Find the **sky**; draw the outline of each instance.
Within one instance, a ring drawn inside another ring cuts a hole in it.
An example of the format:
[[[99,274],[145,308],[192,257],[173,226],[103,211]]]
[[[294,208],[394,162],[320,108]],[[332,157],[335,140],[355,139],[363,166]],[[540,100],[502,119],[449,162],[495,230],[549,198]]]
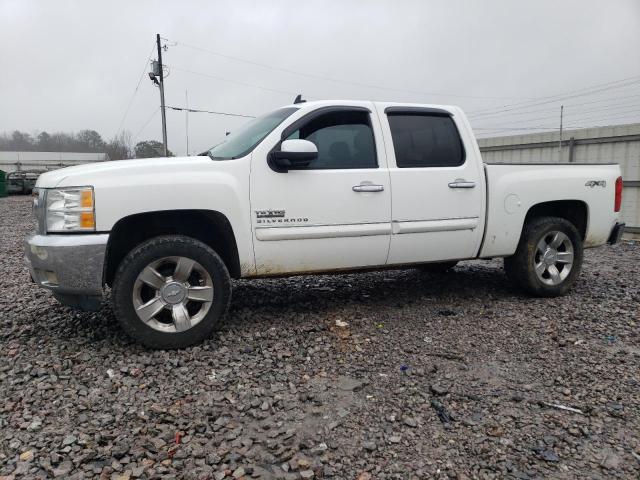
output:
[[[127,129],[136,141],[162,138],[158,90],[147,77],[150,59],[156,58],[155,35],[162,35],[167,76],[165,83],[166,105],[190,108],[255,116],[290,103],[299,92],[307,99],[355,99],[460,105],[467,111],[478,136],[495,136],[559,128],[560,104],[565,105],[564,123],[566,128],[640,121],[640,0],[368,0],[170,1],[118,0],[0,0],[0,132],[20,130],[32,133],[96,129],[106,140]],[[195,154],[215,144],[248,119],[204,113],[188,114],[189,153]],[[187,129],[185,112],[167,110],[168,148],[177,154],[186,154]]]

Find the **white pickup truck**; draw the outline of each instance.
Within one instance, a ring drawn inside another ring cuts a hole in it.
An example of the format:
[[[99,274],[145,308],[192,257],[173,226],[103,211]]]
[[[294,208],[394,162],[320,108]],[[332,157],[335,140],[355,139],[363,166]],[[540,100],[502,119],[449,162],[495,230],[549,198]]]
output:
[[[292,104],[255,119],[200,156],[121,161],[66,168],[41,175],[37,183],[34,202],[39,231],[26,240],[26,257],[33,279],[64,304],[89,309],[99,307],[105,286],[110,286],[114,310],[125,331],[151,348],[181,348],[206,339],[224,315],[231,298],[231,279],[405,267],[444,271],[464,259],[505,257],[505,270],[515,283],[534,295],[551,296],[565,294],[579,275],[584,248],[617,242],[624,228],[618,219],[623,184],[616,164],[483,164],[470,124],[458,107],[360,101],[323,101]]]

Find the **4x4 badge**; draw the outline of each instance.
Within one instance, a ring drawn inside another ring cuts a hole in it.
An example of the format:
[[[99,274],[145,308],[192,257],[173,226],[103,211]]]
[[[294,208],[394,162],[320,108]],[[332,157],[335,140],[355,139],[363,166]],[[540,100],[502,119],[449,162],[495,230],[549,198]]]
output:
[[[586,182],[585,185],[592,188],[596,186],[606,187],[606,181],[604,180],[592,180]]]

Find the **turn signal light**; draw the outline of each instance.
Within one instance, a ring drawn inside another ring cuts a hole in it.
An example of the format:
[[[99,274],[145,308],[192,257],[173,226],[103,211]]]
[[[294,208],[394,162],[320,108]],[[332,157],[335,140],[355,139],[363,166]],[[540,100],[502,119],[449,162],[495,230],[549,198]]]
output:
[[[93,191],[91,190],[84,190],[80,191],[80,206],[83,208],[92,208],[93,206]]]
[[[92,212],[81,212],[80,215],[80,220],[79,224],[82,229],[94,229],[95,227],[95,220],[94,213]]]

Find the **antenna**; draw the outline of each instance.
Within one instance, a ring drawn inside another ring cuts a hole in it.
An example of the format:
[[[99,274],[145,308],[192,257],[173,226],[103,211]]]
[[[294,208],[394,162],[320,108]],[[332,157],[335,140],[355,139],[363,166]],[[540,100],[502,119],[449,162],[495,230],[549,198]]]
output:
[[[296,104],[303,103],[307,101],[305,100],[303,100],[301,94],[298,94],[295,99],[293,103]]]

